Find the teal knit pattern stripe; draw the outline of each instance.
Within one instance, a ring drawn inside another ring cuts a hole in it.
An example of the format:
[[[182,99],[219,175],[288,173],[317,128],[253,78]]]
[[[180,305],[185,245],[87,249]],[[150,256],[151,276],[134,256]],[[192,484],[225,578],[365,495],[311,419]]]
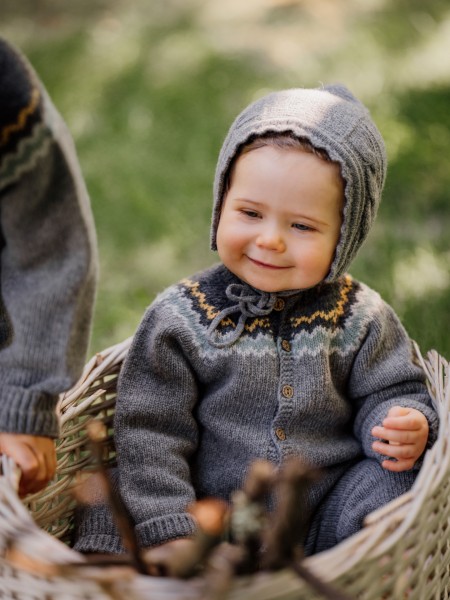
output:
[[[52,141],[52,134],[48,127],[43,123],[38,123],[32,130],[31,135],[21,140],[13,152],[4,156],[0,169],[0,190],[20,179],[24,173],[34,168],[38,160],[47,154],[50,145]]]
[[[316,356],[326,349],[329,354],[335,353],[344,356],[354,352],[360,345],[374,314],[382,310],[383,301],[378,294],[347,274],[332,284],[326,284],[327,292],[317,296],[315,291],[308,292],[308,302],[306,307],[301,301],[291,311],[289,330],[284,330],[284,337],[289,340],[293,354],[298,358],[305,355]],[[215,287],[208,279],[202,277],[182,280],[178,286],[173,286],[160,296],[161,301],[166,296],[172,307],[173,316],[179,323],[195,332],[194,337],[198,352],[205,357],[215,355],[217,351],[209,342],[206,332],[210,323],[223,306],[210,297]],[[259,318],[249,318],[238,343],[228,348],[221,348],[223,354],[238,353],[243,356],[276,354],[277,350],[274,344],[274,319],[277,315],[275,310],[270,316]],[[219,330],[225,337],[235,327],[238,316],[231,315],[222,321]]]

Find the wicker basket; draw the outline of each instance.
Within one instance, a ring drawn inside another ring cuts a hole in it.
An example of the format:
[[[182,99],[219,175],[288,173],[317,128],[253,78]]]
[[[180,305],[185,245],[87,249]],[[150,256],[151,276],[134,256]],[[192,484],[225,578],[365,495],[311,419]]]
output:
[[[85,565],[85,558],[62,542],[69,540],[73,524],[74,500],[69,489],[89,466],[89,456],[86,424],[93,417],[100,418],[107,426],[109,443],[104,456],[105,462],[113,463],[115,455],[112,439],[112,421],[114,412],[117,376],[130,344],[130,339],[95,356],[86,366],[80,382],[60,398],[61,436],[58,442],[58,475],[43,492],[27,497],[24,508],[15,491],[17,477],[10,463],[3,456],[3,474],[0,478],[0,598],[9,600],[114,599],[198,599],[207,597],[206,583],[199,578],[187,581],[140,576],[127,567],[100,568]],[[441,423],[437,442],[426,454],[424,464],[411,491],[369,516],[363,530],[331,550],[306,559],[305,564],[322,579],[346,591],[351,597],[369,600],[409,598],[419,600],[450,598],[450,364],[432,351],[422,363],[427,374],[430,389]],[[231,600],[304,600],[318,597],[298,576],[287,570],[274,573],[265,573],[235,579],[227,598]],[[44,565],[39,574],[11,563],[11,547]]]

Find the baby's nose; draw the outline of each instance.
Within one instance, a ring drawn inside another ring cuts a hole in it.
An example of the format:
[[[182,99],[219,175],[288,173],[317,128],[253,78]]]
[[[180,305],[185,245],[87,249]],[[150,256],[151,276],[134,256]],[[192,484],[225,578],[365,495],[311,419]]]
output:
[[[285,249],[285,243],[284,238],[279,228],[271,226],[267,226],[262,229],[259,233],[256,242],[258,246],[264,248],[279,252],[284,251]]]

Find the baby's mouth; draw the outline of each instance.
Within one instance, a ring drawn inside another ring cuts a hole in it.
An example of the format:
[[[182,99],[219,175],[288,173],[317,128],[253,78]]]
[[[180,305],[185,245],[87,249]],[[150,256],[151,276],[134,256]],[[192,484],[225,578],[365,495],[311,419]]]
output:
[[[257,260],[247,256],[250,262],[254,264],[263,268],[278,270],[282,269],[286,269],[290,268],[289,266],[277,265],[272,264]]]

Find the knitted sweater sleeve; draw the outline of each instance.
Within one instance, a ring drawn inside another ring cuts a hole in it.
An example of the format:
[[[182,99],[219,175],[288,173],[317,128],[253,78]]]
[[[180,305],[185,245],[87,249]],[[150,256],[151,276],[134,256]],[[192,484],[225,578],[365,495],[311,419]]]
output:
[[[348,392],[354,403],[356,414],[354,425],[354,433],[362,445],[365,455],[376,459],[381,462],[385,458],[372,450],[373,437],[370,430],[376,425],[380,425],[391,407],[399,406],[417,409],[425,415],[429,424],[429,433],[428,448],[435,442],[438,430],[438,416],[433,406],[425,384],[425,377],[421,368],[414,359],[411,341],[392,308],[383,302],[380,308],[371,320],[367,334],[354,362],[350,379]],[[420,461],[414,467],[419,468]]]
[[[186,512],[187,505],[196,498],[191,481],[189,460],[198,445],[198,428],[193,413],[198,394],[196,379],[185,354],[182,327],[174,323],[175,317],[158,301],[147,312],[136,334],[119,380],[115,424],[115,431],[121,492],[136,524],[136,534],[141,545],[147,547],[169,540],[190,535],[195,528],[193,519]]]
[[[1,118],[11,120],[2,124],[2,143],[0,155],[0,431],[57,437],[58,424],[55,408],[58,394],[69,388],[80,374],[85,358],[89,336],[97,272],[95,232],[89,201],[70,135],[39,81],[23,57],[0,39],[1,86],[0,98]]]

